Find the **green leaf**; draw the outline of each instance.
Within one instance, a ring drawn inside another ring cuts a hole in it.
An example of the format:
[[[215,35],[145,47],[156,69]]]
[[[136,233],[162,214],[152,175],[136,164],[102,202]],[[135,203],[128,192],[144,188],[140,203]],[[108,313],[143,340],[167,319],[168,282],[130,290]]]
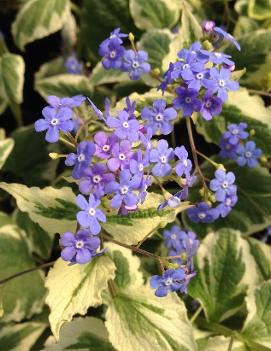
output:
[[[229,346],[231,341],[230,337],[218,336],[214,336],[207,339],[206,343],[203,347],[199,347],[199,351],[228,351]],[[232,346],[231,351],[250,351],[250,350],[246,348],[245,344],[242,343],[237,340],[234,340],[234,342]]]
[[[65,22],[70,11],[70,0],[29,0],[23,4],[17,15],[15,20],[12,25],[12,32],[15,43],[22,50],[24,50],[26,44],[30,43],[36,40],[47,36],[61,29]]]
[[[159,68],[162,72],[162,63],[165,56],[169,53],[169,49],[170,45],[173,35],[169,30],[165,29],[164,30],[154,29],[155,30],[150,30],[145,33],[141,38],[138,44],[139,48],[145,50],[149,55],[149,62],[152,69]],[[156,80],[156,85],[158,83]]]
[[[77,264],[71,265],[60,258],[56,262],[53,268],[49,270],[45,285],[48,290],[48,294],[46,298],[46,302],[49,306],[51,311],[49,318],[51,329],[57,340],[59,336],[60,329],[63,323],[71,321],[75,314],[85,315],[89,307],[95,307],[102,304],[102,292],[107,289],[107,284],[109,279],[114,279],[115,273],[115,266],[113,261],[109,257],[101,256],[94,259],[89,263],[81,265]]]
[[[14,351],[31,350],[31,348],[46,328],[46,324],[37,322],[26,322],[24,323],[4,325],[1,325],[0,332],[0,349],[6,351]]]
[[[166,297],[160,298],[155,296],[153,290],[146,286],[124,290],[126,293],[120,294],[113,299],[106,312],[106,320],[105,324],[108,330],[109,335],[109,339],[115,348],[119,351],[138,351],[136,350],[147,351],[151,350],[160,351],[194,351],[196,347],[192,332],[192,328],[187,318],[184,304],[175,294],[171,293]]]
[[[271,249],[270,245],[268,245],[256,239],[252,238],[248,238],[248,242],[250,247],[250,251],[253,256],[257,266],[258,275],[260,276],[262,280],[266,280],[271,279]]]
[[[106,243],[106,251],[109,256],[114,262],[116,267],[115,278],[115,282],[119,289],[126,289],[126,287],[131,287],[135,288],[143,285],[143,276],[141,271],[140,273],[140,260],[137,256],[133,255],[131,250],[122,247],[112,243]]]
[[[104,40],[109,37],[111,31],[120,26],[122,34],[132,32],[137,38],[139,32],[134,25],[129,11],[129,0],[108,0],[104,1],[96,0],[83,0],[83,1],[80,23],[79,44],[79,52],[85,60],[89,60],[93,62],[97,62],[99,58],[98,51],[100,43]]]
[[[246,33],[251,33],[259,29],[259,25],[258,22],[245,16],[239,16],[234,29],[233,36],[237,38],[237,39],[243,35],[248,34]]]
[[[1,321],[5,322],[14,321],[18,322],[26,318],[30,318],[34,313],[38,313],[42,310],[44,294],[45,293],[41,271],[36,271],[11,280],[1,286],[1,306],[4,314]],[[7,218],[3,223],[0,217],[0,253],[1,257],[0,264],[0,280],[1,280],[21,271],[34,267],[36,267],[28,249],[26,234],[16,225],[10,220],[10,224],[6,224]]]
[[[182,44],[187,46],[194,42],[199,40],[202,36],[202,30],[200,25],[197,19],[193,14],[192,9],[190,5],[187,1],[182,1],[182,13],[181,20],[180,35],[182,38]]]
[[[194,298],[200,301],[208,320],[215,322],[222,321],[236,313],[243,306],[244,300],[248,286],[252,286],[257,283],[258,279],[254,260],[250,253],[248,244],[245,240],[241,238],[241,233],[225,229],[214,233],[208,234],[206,238],[202,241],[197,254],[197,275],[191,282],[189,288],[189,294]]]
[[[220,159],[214,159],[219,163],[223,163],[228,171],[232,171],[236,177],[237,192],[238,196],[238,201],[229,215],[225,219],[221,218],[213,223],[207,224],[196,224],[185,218],[186,225],[200,235],[204,235],[213,230],[217,230],[223,228],[230,228],[240,230],[243,235],[249,235],[259,231],[271,225],[271,195],[270,191],[271,185],[271,176],[266,168],[258,167],[251,169],[247,167],[240,167],[232,162],[226,162]],[[214,175],[215,169],[207,163],[204,163],[202,167],[203,173],[208,179],[212,179]],[[196,202],[199,198],[198,194],[199,187],[194,187],[191,192],[191,195]]]
[[[269,0],[249,0],[248,9],[248,13],[249,17],[253,18],[257,20],[263,20],[271,18],[271,1]]]
[[[4,53],[0,58],[0,74],[1,78],[0,89],[3,96],[10,104],[18,104],[22,103],[23,99],[23,90],[24,78],[25,66],[23,58],[19,55],[8,53]]]
[[[35,90],[45,99],[47,99],[48,95],[55,95],[61,97],[76,95],[83,94],[81,95],[89,96],[91,95],[93,88],[91,84],[89,79],[84,75],[64,74],[60,74],[58,75],[41,78],[37,78],[35,81]]]
[[[121,82],[126,82],[130,81],[128,74],[115,69],[105,70],[101,62],[99,62],[94,68],[89,78],[91,85],[95,86],[99,86],[99,85],[112,83]]]
[[[186,209],[191,205],[187,202],[183,202],[176,208],[169,208],[158,212],[157,208],[161,203],[165,201],[163,196],[155,193],[148,193],[144,204],[139,206],[139,210],[126,216],[112,215],[107,215],[107,222],[102,225],[105,230],[113,236],[113,238],[127,244],[136,244],[147,236],[151,236],[157,229],[165,227],[169,223],[174,221],[178,213]],[[168,194],[168,198],[172,195]]]
[[[225,53],[230,54],[232,58],[236,65],[236,69],[241,69],[245,67],[247,71],[244,76],[241,80],[242,85],[248,86],[254,89],[258,87],[262,90],[266,77],[269,72],[270,62],[271,38],[271,30],[264,30],[260,29],[243,35],[237,39],[241,47],[241,51],[236,50],[233,45],[226,46]]]
[[[264,282],[257,288],[251,290],[248,295],[246,301],[247,303],[248,315],[246,320],[242,331],[242,335],[249,341],[256,342],[267,347],[271,350],[271,280]]]
[[[55,145],[51,145],[46,142],[43,134],[35,132],[33,125],[25,127],[17,128],[11,135],[15,143],[14,147],[4,167],[4,171],[6,171],[13,174],[15,178],[27,185],[32,185],[43,186],[47,185],[55,178],[58,161],[56,160],[51,160],[48,156],[49,153],[58,151]]]
[[[30,218],[34,223],[38,223],[42,229],[43,229],[51,235],[58,233],[62,233],[75,230],[76,226],[76,213],[78,209],[75,203],[75,196],[71,189],[72,188],[64,187],[60,189],[55,189],[52,187],[46,187],[42,189],[35,187],[30,188],[24,185],[13,183],[10,184],[1,182],[0,187],[14,197],[17,203],[19,210],[23,212],[27,212]]]
[[[137,27],[143,30],[147,30],[155,28],[161,29],[162,28],[169,28],[173,27],[176,23],[179,17],[180,7],[180,3],[175,0],[130,0],[130,12]]]
[[[16,211],[15,216],[15,220],[19,227],[23,229],[26,233],[28,238],[28,243],[30,247],[31,252],[34,252],[41,257],[45,259],[49,259],[51,254],[53,238],[36,223],[31,220],[26,212]]]
[[[1,169],[5,163],[11,152],[14,146],[14,140],[10,138],[6,138],[8,139],[0,140],[0,171]]]
[[[249,95],[248,91],[244,88],[239,91],[229,94],[229,98],[223,107],[221,115],[215,117],[210,121],[205,122],[202,118],[198,118],[196,126],[198,132],[204,136],[207,142],[213,142],[218,144],[222,135],[226,130],[228,124],[235,123],[246,122],[248,125],[248,129],[255,129],[255,134],[253,139],[256,143],[267,155],[271,155],[271,146],[269,142],[271,135],[271,110],[265,107],[262,99],[258,96]]]
[[[75,318],[72,322],[64,324],[60,332],[60,339],[57,344],[53,343],[46,347],[43,351],[53,351],[80,350],[82,349],[92,351],[114,351],[113,347],[108,340],[108,333],[103,323],[100,319],[92,317],[86,317],[84,318]]]

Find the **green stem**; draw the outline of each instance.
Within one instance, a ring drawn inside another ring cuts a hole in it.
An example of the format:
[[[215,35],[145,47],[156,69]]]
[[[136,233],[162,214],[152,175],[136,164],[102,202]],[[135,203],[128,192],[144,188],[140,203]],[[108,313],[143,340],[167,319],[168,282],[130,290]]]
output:
[[[195,312],[192,316],[190,320],[191,324],[194,323],[197,318],[202,311],[203,310],[202,306],[199,306]]]
[[[76,147],[76,146],[67,140],[62,137],[59,137],[59,141],[60,141],[68,147],[74,150]]]
[[[230,340],[227,351],[231,351],[232,349],[234,340],[232,336],[230,339]]]
[[[259,90],[252,89],[248,89],[248,92],[256,94],[265,96],[270,97],[271,97],[271,93]]]
[[[199,155],[211,164],[216,168],[219,168],[220,165],[219,164],[215,162],[204,154],[197,150],[196,149],[196,153]]]
[[[111,279],[109,279],[108,282],[108,288],[110,293],[113,298],[117,296],[117,288],[115,282]]]

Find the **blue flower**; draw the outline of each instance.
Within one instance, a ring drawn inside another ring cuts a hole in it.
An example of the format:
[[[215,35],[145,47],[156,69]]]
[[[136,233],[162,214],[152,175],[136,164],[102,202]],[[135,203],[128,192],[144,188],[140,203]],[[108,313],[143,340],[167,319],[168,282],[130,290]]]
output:
[[[122,38],[128,37],[128,34],[122,33],[120,32],[120,28],[115,28],[110,34],[109,38],[105,39],[101,44],[101,46],[103,46],[108,45],[110,41],[114,39],[114,40],[118,40],[119,44],[122,44],[123,42]]]
[[[68,73],[73,74],[80,74],[82,71],[82,65],[77,59],[75,54],[74,53],[67,57],[64,64]]]
[[[177,162],[175,170],[177,175],[180,177],[184,174],[189,176],[190,173],[192,169],[192,163],[188,158],[188,153],[185,147],[183,146],[179,147],[176,147],[175,150],[175,154],[179,159],[179,161]]]
[[[180,268],[176,270],[172,269],[169,269],[164,272],[162,276],[160,276],[156,275],[151,277],[150,284],[151,288],[156,289],[155,294],[155,295],[159,297],[163,297],[167,295],[169,291],[176,292],[176,291],[185,292],[187,287],[186,275],[185,275],[184,269]]]
[[[60,98],[56,96],[52,95],[51,95],[47,97],[47,100],[50,106],[55,109],[58,110],[63,110],[68,112],[69,110],[69,113],[73,113],[73,108],[80,107],[83,102],[84,102],[86,98],[85,97],[81,95],[77,95],[72,97],[68,97]]]
[[[148,166],[149,164],[149,162],[148,157],[143,157],[142,151],[138,149],[137,153],[135,153],[129,163],[129,167],[132,174],[137,175],[143,176],[144,172],[144,168]]]
[[[169,230],[165,230],[164,229],[163,234],[167,248],[176,250],[177,251],[181,251],[183,247],[182,242],[182,241],[185,237],[185,232],[181,230],[180,226],[174,225]]]
[[[104,222],[106,222],[106,217],[104,214],[101,210],[97,208],[100,204],[100,200],[96,200],[93,194],[92,193],[89,197],[89,201],[86,200],[81,194],[77,196],[77,204],[81,210],[77,214],[77,220],[80,225],[85,228],[89,229],[91,234],[93,235],[97,235],[101,231],[101,227],[99,221]]]
[[[166,108],[166,103],[163,99],[159,99],[153,102],[153,107],[146,107],[142,110],[141,115],[142,118],[147,121],[147,127],[151,128],[153,134],[160,132],[162,134],[166,135],[171,133],[173,129],[173,125],[171,121],[177,118],[177,111],[173,108]]]
[[[180,87],[175,90],[177,94],[177,99],[176,97],[173,101],[173,106],[177,109],[181,109],[183,112],[183,116],[185,116],[190,117],[194,111],[199,111],[201,108],[201,103],[199,99],[198,98],[198,93],[196,90],[192,89],[187,89],[183,87]]]
[[[112,157],[108,160],[107,165],[109,169],[113,172],[115,172],[119,169],[129,168],[129,162],[133,154],[131,150],[131,145],[129,141],[127,140],[123,140],[119,143],[117,143],[113,146],[112,151]]]
[[[222,109],[222,100],[218,97],[212,95],[208,93],[207,93],[203,96],[202,101],[202,105],[200,111],[200,113],[205,120],[211,120],[213,116],[219,115],[221,113]]]
[[[94,237],[90,235],[89,231],[85,230],[79,230],[75,235],[70,232],[65,232],[62,236],[59,241],[60,244],[63,248],[61,252],[61,256],[63,260],[68,261],[75,263],[84,264],[90,261],[93,257],[97,255],[97,250],[100,245],[100,240],[98,237]]]
[[[129,119],[129,114],[125,111],[123,110],[118,112],[118,118],[111,117],[111,116],[107,118],[107,124],[110,128],[114,128],[115,129],[114,133],[121,139],[127,139],[131,141],[135,141],[138,140],[138,132],[140,128],[139,122],[135,119]]]
[[[102,57],[103,55],[102,63],[104,68],[107,69],[120,69],[122,65],[123,56],[125,51],[124,47],[121,46],[119,39],[116,37],[102,43],[99,48],[99,53]]]
[[[150,162],[155,163],[155,165],[152,170],[152,174],[159,177],[169,175],[171,171],[171,166],[169,163],[174,157],[174,152],[172,148],[168,148],[168,143],[166,140],[162,139],[163,140],[159,140],[157,145],[157,149],[152,149],[150,153]]]
[[[223,202],[217,206],[217,210],[219,211],[221,217],[224,218],[230,213],[232,209],[235,205],[237,202],[238,198],[235,192],[234,192],[227,195],[226,196]]]
[[[59,132],[61,131],[66,132],[70,132],[74,129],[74,125],[71,119],[72,115],[72,111],[68,109],[64,109],[56,110],[54,108],[46,106],[48,107],[43,108],[42,113],[44,119],[40,119],[35,122],[35,131],[40,132],[47,130],[45,137],[45,140],[50,143],[58,142],[59,137]]]
[[[209,74],[209,79],[204,79],[203,82],[204,87],[208,90],[208,93],[213,94],[217,91],[217,95],[223,102],[227,100],[228,96],[228,91],[233,90],[231,91],[235,91],[239,89],[239,83],[235,81],[230,80],[231,71],[230,70],[225,68],[221,68],[220,71],[216,68],[215,69],[214,67],[210,69]]]
[[[139,79],[142,74],[145,74],[149,72],[151,68],[148,62],[148,53],[144,51],[140,50],[136,52],[132,50],[126,50],[124,54],[123,59],[123,63],[121,69],[122,71],[129,72],[129,76],[131,80],[135,80]]]
[[[225,39],[229,41],[230,41],[240,52],[241,48],[238,42],[234,39],[232,35],[228,33],[219,27],[215,26],[213,29],[213,31],[218,37],[214,39],[214,44],[215,46],[218,42],[219,44],[221,40]]]
[[[199,222],[206,223],[211,223],[215,221],[218,218],[219,214],[218,210],[215,208],[211,208],[207,203],[203,202],[201,202],[196,206],[188,209],[187,212],[189,218],[192,222],[199,223]]]
[[[102,159],[107,159],[111,156],[112,150],[114,146],[117,142],[118,141],[118,137],[116,135],[112,134],[108,136],[106,133],[102,132],[97,132],[94,137],[94,139],[96,146],[96,150],[95,155],[98,157]]]
[[[261,156],[262,154],[262,150],[256,147],[256,146],[255,142],[251,141],[249,141],[244,145],[239,144],[236,153],[237,151],[237,157],[236,161],[239,166],[243,166],[247,165],[249,167],[256,167],[258,164],[258,160]]]
[[[228,125],[227,129],[229,129],[223,134],[223,138],[227,140],[230,144],[235,145],[239,144],[240,140],[242,140],[246,139],[249,135],[247,131],[245,130],[247,127],[247,123],[239,123],[238,125],[236,124],[232,124]]]
[[[87,141],[83,141],[78,145],[77,149],[77,153],[71,153],[66,156],[65,165],[70,166],[74,166],[72,173],[73,178],[78,179],[82,177],[82,174],[85,169],[90,165],[90,162],[96,150],[95,144],[92,142]]]
[[[235,183],[234,185],[235,180],[235,176],[232,171],[227,173],[223,170],[221,169],[217,169],[215,173],[215,178],[210,181],[210,189],[215,192],[215,196],[217,201],[224,201],[227,195],[231,194],[235,194],[237,189]]]
[[[139,188],[139,179],[136,177],[131,177],[131,173],[127,170],[122,170],[120,173],[120,179],[119,183],[115,181],[110,182],[105,188],[106,193],[110,194],[111,193],[116,193],[111,201],[111,206],[114,208],[120,208],[122,204],[129,206],[129,207],[134,206],[138,203],[138,199],[137,195],[133,191]]]
[[[225,139],[223,135],[219,143],[219,146],[221,149],[219,153],[219,155],[223,158],[228,158],[234,160],[236,159],[237,155],[237,149],[239,144],[234,145],[229,143],[228,139]]]

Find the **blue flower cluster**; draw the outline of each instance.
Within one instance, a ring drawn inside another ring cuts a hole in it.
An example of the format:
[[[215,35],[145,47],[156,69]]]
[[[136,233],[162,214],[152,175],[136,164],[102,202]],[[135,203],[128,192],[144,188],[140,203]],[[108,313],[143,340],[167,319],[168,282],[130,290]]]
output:
[[[228,125],[227,130],[223,135],[219,143],[220,149],[221,147],[220,156],[223,158],[228,158],[236,161],[239,166],[257,167],[259,158],[262,156],[262,150],[256,147],[255,141],[246,141],[250,134],[246,131],[247,127],[247,123],[241,123],[239,124],[232,124]]]
[[[169,250],[169,256],[179,256],[178,258],[174,258],[174,260],[179,266],[175,269],[167,269],[162,276],[156,275],[151,277],[150,284],[152,288],[156,289],[155,294],[156,296],[161,297],[166,296],[169,291],[176,292],[186,293],[189,282],[196,274],[194,271],[193,258],[195,255],[200,244],[196,237],[195,233],[190,231],[186,232],[176,225],[173,225],[170,229],[163,232],[165,243]]]
[[[135,48],[127,50],[122,46],[123,42],[122,38],[128,37],[128,35],[120,32],[120,27],[111,32],[110,37],[103,41],[100,45],[99,50],[99,54],[103,57],[102,62],[104,69],[116,69],[120,70],[124,72],[128,72],[131,80],[135,80],[139,79],[141,75],[149,72],[151,68],[148,62],[148,53],[142,50],[136,50]]]
[[[187,49],[182,49],[178,54],[178,60],[174,63],[170,63],[168,70],[165,72],[163,81],[160,86],[163,92],[167,89],[170,83],[175,90],[177,96],[173,101],[173,105],[176,109],[181,110],[184,117],[190,117],[195,112],[199,112],[206,121],[210,120],[221,112],[223,103],[227,100],[229,91],[234,91],[239,89],[238,82],[231,80],[231,74],[235,67],[234,63],[229,55],[220,52],[204,50],[199,42],[195,42]]]

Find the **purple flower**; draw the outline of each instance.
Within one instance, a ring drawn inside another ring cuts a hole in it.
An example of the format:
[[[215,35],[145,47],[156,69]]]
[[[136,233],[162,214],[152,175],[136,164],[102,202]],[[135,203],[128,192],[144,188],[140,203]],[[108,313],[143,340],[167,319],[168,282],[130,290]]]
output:
[[[175,155],[178,157],[179,161],[177,162],[175,170],[177,175],[180,177],[184,174],[187,175],[189,175],[192,169],[192,163],[188,158],[188,153],[185,147],[183,146],[179,147],[176,147],[175,150]]]
[[[68,97],[60,98],[56,96],[52,95],[47,97],[47,102],[48,100],[49,105],[55,109],[61,109],[68,110],[72,112],[72,109],[80,106],[85,101],[85,97],[81,95],[77,95],[72,97]]]
[[[209,53],[206,53],[206,51],[201,49],[202,47],[200,43],[199,42],[195,42],[188,48],[190,49],[183,49],[178,53],[178,57],[186,64],[190,64],[194,62],[201,63],[201,64],[204,63],[208,62],[209,58]],[[196,66],[199,67],[204,67],[202,66]]]
[[[118,38],[113,38],[108,41],[103,42],[100,46],[99,49],[99,53],[102,57],[103,55],[102,63],[104,68],[107,69],[120,69],[122,65],[122,61],[125,50],[124,47],[122,47]]]
[[[218,35],[218,38],[215,38],[214,45],[216,45],[216,43],[220,43],[221,40],[225,39],[229,41],[230,41],[240,52],[241,48],[238,42],[234,39],[232,35],[228,33],[219,27],[215,26],[213,29],[213,32]]]
[[[212,95],[208,93],[207,93],[203,96],[202,101],[202,106],[200,112],[202,116],[205,120],[211,120],[213,116],[219,115],[221,113],[222,109],[222,100],[218,97]]]
[[[114,208],[120,208],[122,204],[123,204],[130,207],[136,205],[138,202],[138,198],[136,194],[132,191],[138,189],[139,183],[138,178],[136,177],[131,177],[131,173],[127,170],[122,170],[120,173],[120,179],[119,183],[115,181],[110,182],[105,188],[106,193],[116,193],[111,201],[111,206]]]
[[[217,92],[217,95],[223,102],[227,100],[228,96],[228,91],[232,90],[235,91],[239,89],[239,83],[235,81],[230,80],[230,76],[231,72],[230,70],[225,68],[221,68],[220,71],[216,68],[214,67],[210,69],[209,74],[209,78],[211,79],[205,79],[203,80],[203,84],[210,94]]]
[[[230,144],[228,141],[228,139],[224,139],[224,135],[219,142],[219,148],[220,146],[221,150],[219,154],[222,158],[227,158],[235,160],[237,156],[237,149],[239,144],[235,145]]]
[[[169,230],[165,230],[164,229],[163,234],[167,248],[176,250],[177,251],[181,251],[183,246],[182,243],[182,241],[185,237],[185,232],[181,230],[180,226],[174,225]]]
[[[157,133],[159,130],[161,134],[162,134],[166,135],[171,133],[173,129],[172,120],[176,119],[177,115],[176,109],[172,108],[166,108],[166,103],[163,99],[159,99],[155,101],[154,100],[153,107],[146,107],[142,110],[141,115],[142,118],[147,121],[147,126],[151,128],[153,134]]]
[[[155,295],[159,297],[163,297],[167,295],[169,291],[176,292],[176,291],[185,292],[187,287],[186,280],[186,276],[184,270],[180,268],[176,270],[172,269],[169,269],[164,272],[162,276],[155,275],[151,277],[150,284],[151,288],[156,289],[155,294]]]
[[[171,64],[170,62],[168,70],[165,72],[163,76],[163,80],[159,87],[159,89],[161,89],[163,93],[167,88],[168,85],[173,81],[172,74],[175,68],[175,66],[172,62]]]
[[[192,222],[199,223],[199,222],[206,223],[211,223],[215,221],[218,218],[219,214],[218,210],[215,208],[211,208],[207,203],[203,202],[201,202],[196,206],[188,209],[187,212],[189,218]]]
[[[67,232],[63,234],[59,241],[60,244],[63,248],[61,252],[61,256],[63,260],[68,261],[75,263],[84,264],[90,261],[97,253],[96,251],[100,245],[100,240],[98,237],[94,237],[90,235],[89,231],[85,230],[79,230],[75,235],[71,232]]]
[[[83,173],[83,177],[80,182],[79,187],[80,192],[84,194],[89,194],[90,192],[94,194],[96,198],[101,198],[105,193],[104,189],[105,187],[109,182],[114,180],[114,176],[113,174],[108,172],[108,167],[104,164],[98,163],[93,166],[93,167],[86,169]]]
[[[137,151],[137,152],[130,161],[129,164],[129,166],[131,173],[135,175],[138,174],[142,176],[143,176],[144,170],[144,168],[148,166],[149,164],[148,158],[147,157],[143,157],[142,151],[140,150]]]
[[[136,105],[136,101],[131,102],[129,97],[126,97],[125,101],[126,103],[126,107],[124,109],[129,115],[129,119],[136,119],[135,111]]]
[[[226,66],[230,67],[234,65],[234,63],[231,59],[230,61],[231,56],[220,52],[210,52],[206,51],[206,53],[209,53],[209,60],[213,63],[218,65],[223,64],[228,65]]]
[[[35,131],[39,132],[47,130],[45,137],[45,140],[50,143],[58,142],[59,137],[59,131],[67,132],[71,132],[74,126],[71,120],[72,114],[72,110],[62,109],[58,110],[58,111],[51,107],[47,107],[43,108],[42,113],[44,119],[40,119],[35,122]]]
[[[129,119],[129,114],[125,111],[123,110],[117,113],[119,118],[110,117],[107,118],[107,124],[110,128],[114,128],[115,130],[115,134],[121,139],[127,139],[131,141],[135,141],[138,140],[138,132],[140,128],[139,122],[135,119]]]
[[[200,243],[195,233],[191,231],[186,231],[188,232],[182,232],[184,233],[182,239],[182,245],[181,252],[185,252],[187,254],[187,258],[190,259],[195,255],[199,247]]]
[[[256,167],[258,164],[258,160],[262,154],[262,150],[256,147],[256,146],[255,142],[251,141],[249,141],[244,145],[239,144],[236,153],[237,151],[237,157],[236,161],[239,166],[243,166],[247,165],[249,167]]]
[[[246,139],[249,135],[247,131],[245,130],[247,127],[247,123],[239,123],[238,125],[236,124],[232,124],[228,125],[227,131],[223,134],[223,138],[227,140],[230,144],[235,145],[239,144],[240,140],[242,140]]]
[[[96,200],[93,194],[92,193],[89,197],[89,201],[86,200],[84,196],[80,195],[77,196],[77,204],[81,210],[77,214],[77,220],[80,225],[85,228],[89,228],[91,234],[93,235],[97,235],[101,231],[101,227],[99,221],[104,222],[106,222],[106,217],[103,212],[99,209],[97,208],[100,204],[100,200]]]
[[[102,45],[106,45],[111,41],[109,40],[115,39],[113,40],[117,39],[119,42],[119,44],[122,44],[123,42],[122,38],[128,37],[128,35],[120,32],[120,28],[117,28],[113,30],[110,34],[109,38],[105,39],[101,44]]]
[[[84,170],[88,167],[95,152],[96,148],[95,149],[95,144],[92,142],[87,141],[83,141],[78,145],[77,149],[77,153],[71,153],[66,156],[65,165],[70,166],[74,166],[72,173],[73,178],[78,179],[82,177],[82,174]]]
[[[106,133],[102,132],[97,132],[94,137],[94,139],[96,146],[96,150],[95,155],[100,158],[103,159],[107,159],[110,157],[112,150],[113,146],[116,144],[118,139],[116,135],[113,134],[108,136]]]
[[[140,50],[136,52],[132,50],[126,50],[123,57],[123,62],[121,70],[127,72],[129,72],[129,76],[131,80],[135,80],[139,79],[141,75],[149,72],[151,68],[148,62],[148,53],[144,51]]]
[[[141,181],[140,184],[138,188],[139,192],[138,197],[140,201],[141,204],[143,204],[145,200],[147,195],[147,191],[148,187],[152,184],[152,177],[149,175],[141,177]]]
[[[150,153],[150,162],[155,163],[155,165],[152,170],[152,174],[159,177],[169,175],[171,171],[171,166],[169,163],[174,157],[174,152],[172,148],[168,148],[168,143],[166,140],[162,139],[163,140],[159,140],[157,145],[157,149],[152,149]]]
[[[176,97],[173,101],[173,106],[177,109],[181,109],[183,112],[183,116],[185,116],[190,117],[194,111],[199,111],[201,107],[201,103],[199,99],[197,98],[198,94],[197,90],[191,89],[186,89],[182,87],[180,87],[175,90],[177,94],[177,99]]]
[[[73,74],[80,74],[82,71],[82,65],[77,59],[75,54],[74,53],[68,57],[67,58],[64,64],[68,73]]]
[[[227,173],[223,170],[222,169],[218,169],[215,173],[215,178],[210,181],[210,189],[215,192],[215,194],[216,200],[221,202],[225,200],[226,196],[230,194],[235,194],[237,189],[235,183],[234,185],[235,180],[235,176],[233,172],[229,172]]]
[[[182,75],[181,73],[183,79],[187,85],[189,89],[193,89],[197,91],[199,91],[203,84],[204,78],[205,80],[208,75],[208,70],[205,70],[203,64],[194,64],[195,68],[191,67],[191,70],[190,68],[185,70],[183,70]],[[195,66],[198,65],[199,67]],[[183,68],[185,66],[184,64]]]
[[[219,211],[221,217],[224,218],[231,212],[232,208],[233,207],[234,207],[237,202],[238,198],[236,194],[235,193],[231,194],[227,194],[223,202],[217,206],[217,210]]]
[[[113,172],[117,171],[119,168],[124,169],[124,168],[128,168],[129,164],[129,162],[132,156],[131,145],[129,141],[127,140],[122,140],[121,142],[114,145],[112,149],[112,157],[108,160],[107,165],[109,169]]]

